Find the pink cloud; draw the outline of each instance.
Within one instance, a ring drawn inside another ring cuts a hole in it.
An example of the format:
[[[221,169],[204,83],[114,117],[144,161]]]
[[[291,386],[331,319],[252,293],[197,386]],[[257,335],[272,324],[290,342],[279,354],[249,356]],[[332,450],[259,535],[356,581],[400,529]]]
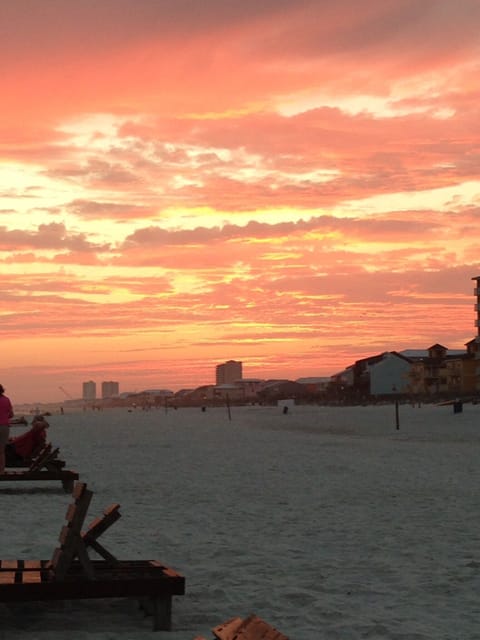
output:
[[[120,0],[72,5],[53,1],[46,6],[35,3],[13,3],[2,9],[5,31],[2,47],[5,69],[3,110],[25,110],[35,98],[37,113],[44,116],[82,111],[138,112],[139,108],[167,113],[237,107],[316,84],[339,93],[364,90],[386,93],[393,77],[398,79],[471,60],[479,53],[476,25],[480,16],[476,0],[466,0],[453,11],[449,0],[371,2],[359,12],[353,0],[337,2],[334,7],[312,1],[227,4],[212,0],[194,9],[190,3],[182,3]]]
[[[181,385],[198,381],[230,350],[251,363],[251,376],[329,373],[356,358],[389,348],[424,346],[436,341],[457,347],[474,335],[471,276],[480,272],[478,234],[480,187],[475,195],[480,151],[478,70],[480,6],[476,0],[372,0],[358,8],[358,1],[278,0],[192,3],[181,0],[85,0],[80,2],[21,0],[2,5],[2,103],[0,107],[0,225],[2,331],[10,360],[28,356],[33,342],[58,363],[48,368],[48,375],[73,373],[61,357],[76,353],[80,377],[93,370],[113,376],[120,366],[130,381],[154,381],[159,362]],[[438,210],[433,192],[426,211],[411,197],[448,187]],[[391,198],[382,211],[367,208],[367,199],[380,194]],[[213,224],[191,222],[201,207],[216,214]],[[288,118],[279,107],[298,104],[298,112]],[[89,364],[84,364],[85,344],[92,348]],[[122,357],[112,344],[121,335]],[[357,98],[370,112],[351,107]]]

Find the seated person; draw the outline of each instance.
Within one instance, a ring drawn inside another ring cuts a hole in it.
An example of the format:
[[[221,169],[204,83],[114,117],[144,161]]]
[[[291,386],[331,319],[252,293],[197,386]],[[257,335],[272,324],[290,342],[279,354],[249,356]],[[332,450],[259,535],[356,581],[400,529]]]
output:
[[[46,443],[46,430],[50,424],[45,420],[43,416],[39,415],[34,417],[30,430],[16,437],[10,439],[6,446],[6,466],[22,466],[30,464],[33,458],[42,450]]]

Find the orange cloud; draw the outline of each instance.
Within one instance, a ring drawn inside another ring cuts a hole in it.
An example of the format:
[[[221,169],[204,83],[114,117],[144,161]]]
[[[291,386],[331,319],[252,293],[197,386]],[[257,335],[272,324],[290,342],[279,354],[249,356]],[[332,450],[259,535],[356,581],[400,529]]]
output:
[[[450,0],[371,0],[359,12],[357,0],[320,3],[316,0],[245,0],[241,3],[126,0],[39,3],[20,0],[2,6],[2,103],[0,107],[0,295],[6,383],[18,400],[41,388],[41,397],[63,399],[58,384],[80,388],[81,381],[95,376],[121,380],[121,387],[177,387],[212,381],[215,364],[231,357],[243,360],[246,376],[293,377],[330,374],[359,357],[381,350],[428,346],[435,341],[457,348],[474,336],[471,277],[480,274],[478,228],[480,206],[478,105],[479,5],[476,0],[453,4]]]

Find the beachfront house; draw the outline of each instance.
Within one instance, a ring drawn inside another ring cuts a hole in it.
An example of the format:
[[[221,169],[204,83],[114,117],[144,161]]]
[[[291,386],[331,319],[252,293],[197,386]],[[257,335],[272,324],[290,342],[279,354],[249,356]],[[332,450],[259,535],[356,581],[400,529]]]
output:
[[[478,393],[480,390],[480,339],[478,336],[467,342],[465,346],[470,357],[465,361],[464,378],[466,388],[474,393]]]
[[[326,396],[329,401],[338,402],[344,402],[349,397],[353,395],[354,375],[352,364],[344,369],[332,375],[326,389]]]
[[[451,397],[474,393],[476,381],[475,366],[476,340],[466,343],[466,350],[450,350],[437,343],[425,350],[406,350],[401,353],[412,361],[412,367],[410,375],[410,392],[415,395]]]
[[[269,403],[275,403],[280,400],[288,398],[296,400],[305,400],[308,395],[305,386],[296,382],[289,380],[266,380],[259,389],[257,395],[260,402]]]
[[[354,389],[358,397],[365,399],[371,396],[377,397],[388,396],[394,394],[404,394],[408,392],[409,376],[412,364],[408,358],[394,351],[381,353],[377,355],[358,360],[353,366],[354,380]]]
[[[243,378],[235,381],[235,386],[241,390],[241,398],[246,402],[255,402],[257,399],[257,395],[258,391],[264,383],[264,380],[257,378]]]
[[[307,393],[312,396],[316,396],[324,394],[326,392],[331,380],[331,377],[303,377],[296,380],[295,382],[304,386]]]
[[[234,383],[225,383],[223,384],[215,385],[214,390],[214,396],[216,400],[230,401],[235,402],[240,402],[244,401],[244,391],[242,387]]]
[[[410,372],[413,363],[406,357],[395,351],[390,351],[360,359],[342,371],[332,376],[328,390],[328,396],[333,400],[353,402],[367,402],[374,398],[383,398],[399,394],[405,394],[409,392]]]
[[[427,349],[421,350],[416,349],[405,350],[400,353],[411,360],[414,364],[412,371],[414,378],[410,390],[414,385],[417,393],[431,395],[436,395],[447,392],[447,382],[446,359],[448,349],[442,345],[436,343]]]

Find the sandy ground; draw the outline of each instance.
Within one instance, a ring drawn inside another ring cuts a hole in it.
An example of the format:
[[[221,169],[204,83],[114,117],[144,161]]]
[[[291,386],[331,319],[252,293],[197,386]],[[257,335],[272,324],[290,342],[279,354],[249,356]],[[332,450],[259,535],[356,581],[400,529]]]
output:
[[[173,599],[173,631],[151,634],[151,619],[142,616],[134,602],[118,600],[0,605],[0,639],[91,640],[161,638],[192,640],[199,633],[211,639],[210,628],[232,617],[255,613],[295,640],[348,639],[437,640],[480,640],[480,405],[465,404],[463,412],[455,415],[451,407],[400,407],[398,431],[393,405],[348,408],[296,407],[284,416],[279,408],[254,407],[225,409],[185,409],[129,412],[125,409],[51,416],[49,438],[94,493],[88,522],[112,502],[120,502],[122,518],[102,536],[102,543],[120,559],[159,559],[185,575],[187,595]],[[70,498],[57,483],[3,484],[0,488],[2,515],[0,554],[2,558],[51,558]]]

